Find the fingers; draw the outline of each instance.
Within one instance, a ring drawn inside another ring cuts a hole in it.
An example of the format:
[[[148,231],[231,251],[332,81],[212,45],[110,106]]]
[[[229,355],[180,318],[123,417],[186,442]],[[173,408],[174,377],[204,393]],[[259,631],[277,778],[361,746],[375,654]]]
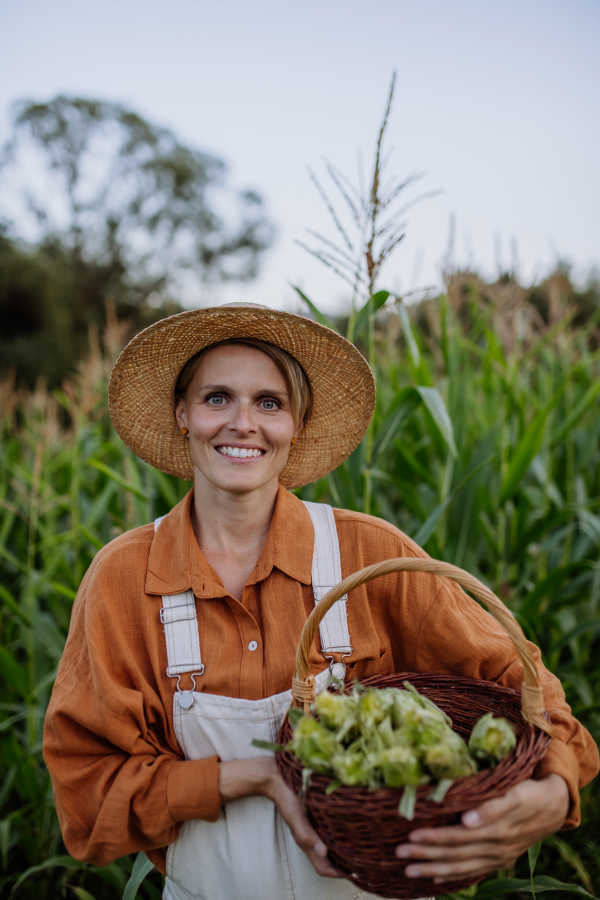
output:
[[[409,878],[426,878],[433,879],[436,884],[445,881],[455,881],[466,877],[475,879],[482,877],[498,868],[508,867],[514,864],[515,858],[508,860],[499,865],[497,859],[481,858],[456,861],[447,859],[439,862],[417,863],[412,863],[405,868],[405,875]]]
[[[278,785],[273,799],[284,821],[289,828],[293,838],[298,845],[305,853],[319,875],[329,877],[341,877],[327,858],[327,848],[310,824],[298,799],[282,780]]]
[[[420,844],[407,844],[401,845],[395,850],[395,855],[400,859],[420,861],[453,859],[457,861],[477,858],[497,860],[505,855],[501,846],[496,842],[483,841],[476,843],[453,847],[450,852],[447,846]],[[514,848],[507,848],[510,854]]]
[[[305,850],[306,855],[318,874],[325,877],[340,878],[340,875],[326,858],[327,850],[325,846],[321,842],[320,846],[325,852],[325,858],[318,853],[315,849],[307,851]]]
[[[434,828],[420,829],[410,833],[409,838],[410,844],[401,846],[424,845],[437,845],[448,848],[455,848],[459,846],[476,844],[482,841],[492,840],[501,841],[509,839],[512,833],[510,826],[504,822],[490,824],[476,828],[467,828],[461,825]]]
[[[403,845],[397,849],[396,855],[407,862],[405,873],[408,878],[426,877],[431,878],[443,878],[447,880],[455,880],[467,874],[473,877],[482,876],[487,873],[502,868],[508,868],[523,852],[524,848],[500,844],[496,842],[483,842],[454,848],[450,855],[447,847],[431,845]]]
[[[409,836],[409,841],[396,848],[396,856],[407,861],[405,872],[408,878],[432,878],[437,881],[455,880],[466,876],[476,878],[496,869],[509,867],[532,845],[559,827],[564,810],[564,792],[560,784],[544,784],[530,780],[521,783],[501,797],[487,802],[462,814],[462,824],[447,827],[415,829]]]
[[[532,829],[536,832],[541,822],[540,811],[532,801],[530,784],[534,786],[534,790],[538,790],[536,783],[529,781],[517,786],[509,791],[503,796],[486,802],[462,814],[460,825],[432,828],[420,828],[410,833],[409,840],[415,843],[437,844],[454,847],[465,844],[474,844],[485,840],[507,842],[520,833],[524,838]]]

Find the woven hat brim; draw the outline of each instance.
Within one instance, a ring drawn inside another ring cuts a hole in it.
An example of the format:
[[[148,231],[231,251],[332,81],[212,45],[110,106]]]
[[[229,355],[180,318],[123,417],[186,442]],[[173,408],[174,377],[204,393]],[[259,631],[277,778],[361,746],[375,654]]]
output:
[[[173,394],[178,375],[187,361],[203,348],[220,341],[249,337],[268,341],[286,350],[302,365],[309,379],[313,396],[312,412],[280,475],[279,481],[288,488],[300,487],[324,476],[339,466],[357,446],[368,427],[375,405],[375,383],[367,362],[352,344],[332,330],[301,316],[266,308],[237,305],[187,311],[157,322],[134,337],[118,358],[110,378],[108,397],[109,412],[116,431],[127,446],[140,458],[166,473],[193,481],[193,465],[189,456],[188,441],[182,437],[173,413]]]

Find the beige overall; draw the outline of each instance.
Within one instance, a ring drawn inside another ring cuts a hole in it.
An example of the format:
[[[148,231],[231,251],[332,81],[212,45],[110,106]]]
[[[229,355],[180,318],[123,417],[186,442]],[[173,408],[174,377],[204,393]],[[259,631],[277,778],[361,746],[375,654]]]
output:
[[[162,900],[355,900],[375,897],[359,890],[347,880],[325,878],[317,875],[307,857],[295,842],[273,803],[262,797],[248,797],[223,806],[216,824],[194,819],[184,823],[178,838],[167,850],[167,879]],[[178,678],[173,708],[175,732],[185,759],[199,759],[217,754],[224,761],[269,755],[267,751],[252,747],[252,739],[275,742],[282,719],[291,702],[291,691],[254,701],[208,694],[194,690],[180,691]],[[189,592],[163,597],[161,620],[165,628],[168,656],[168,675],[175,677],[187,672],[198,678],[203,674],[194,594]],[[322,504],[306,503],[315,531],[312,582],[317,604],[329,588],[342,580],[338,536],[331,508]],[[345,596],[326,614],[320,629],[321,645],[326,658],[351,654]],[[317,690],[325,689],[330,673],[329,668],[316,677]],[[345,665],[332,662],[331,668],[338,677],[343,677]]]

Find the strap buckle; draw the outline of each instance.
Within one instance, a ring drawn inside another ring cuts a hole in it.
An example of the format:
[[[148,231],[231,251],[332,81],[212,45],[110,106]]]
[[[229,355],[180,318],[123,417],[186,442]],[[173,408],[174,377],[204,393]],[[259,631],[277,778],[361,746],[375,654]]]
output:
[[[195,604],[184,604],[184,605],[168,608],[163,606],[160,610],[160,620],[163,625],[168,624],[172,624],[176,622],[197,619],[197,613]]]
[[[343,685],[346,672],[346,665],[344,659],[352,654],[353,650],[352,646],[347,645],[339,647],[329,647],[323,652],[324,658],[330,660],[329,667],[332,680],[340,686]],[[340,660],[336,662],[333,653],[336,652],[340,654]]]
[[[181,675],[171,676],[169,677],[177,677],[177,683],[176,687],[178,704],[182,709],[187,710],[193,706],[194,700],[193,694],[196,689],[195,676],[201,676],[204,674],[205,666],[201,665],[201,671],[190,673],[193,684],[193,688],[185,691],[180,689],[180,683]]]
[[[338,586],[335,584],[313,584],[313,594],[315,598],[316,603],[320,602],[320,601],[332,588]],[[347,600],[347,594],[345,594],[339,598],[337,602]]]

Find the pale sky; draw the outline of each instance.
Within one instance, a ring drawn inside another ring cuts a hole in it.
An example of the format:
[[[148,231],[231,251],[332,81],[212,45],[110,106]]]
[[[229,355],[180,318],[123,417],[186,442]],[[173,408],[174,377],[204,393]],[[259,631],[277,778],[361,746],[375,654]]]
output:
[[[450,215],[456,218],[456,263],[470,263],[488,275],[511,265],[515,245],[521,276],[526,282],[547,272],[558,257],[572,261],[580,278],[600,260],[600,2],[596,0],[368,0],[306,0],[302,3],[266,0],[102,0],[43,0],[0,0],[0,140],[7,136],[9,103],[20,97],[47,100],[59,92],[122,101],[152,120],[171,127],[184,141],[223,157],[230,165],[232,182],[262,192],[277,229],[277,241],[265,257],[259,279],[249,285],[209,289],[198,296],[199,304],[244,300],[293,309],[298,307],[288,282],[299,283],[314,302],[331,312],[342,307],[346,287],[293,242],[312,227],[333,236],[324,208],[306,173],[307,164],[320,173],[326,156],[355,181],[359,149],[368,169],[393,69],[399,74],[387,145],[396,148],[389,170],[403,176],[416,169],[428,172],[420,187],[444,192],[410,211],[406,239],[380,278],[379,287],[403,292],[426,284],[440,284],[440,267],[447,247]]]

